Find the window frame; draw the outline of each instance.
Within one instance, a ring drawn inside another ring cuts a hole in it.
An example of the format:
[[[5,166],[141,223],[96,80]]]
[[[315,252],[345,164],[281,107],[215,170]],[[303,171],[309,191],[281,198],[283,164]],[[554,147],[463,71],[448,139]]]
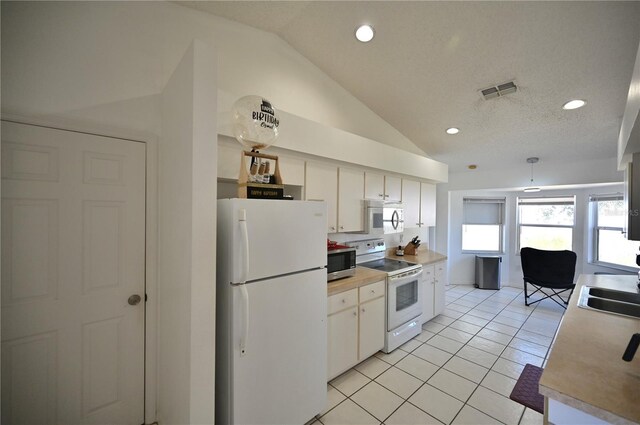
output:
[[[598,226],[598,202],[603,201],[624,201],[624,196],[620,193],[614,194],[589,195],[589,225],[591,236],[589,243],[589,254],[588,263],[596,266],[605,267],[617,270],[632,272],[637,272],[639,268],[616,263],[613,263],[599,260],[598,256],[599,240],[599,230],[618,231],[626,235],[626,227]]]
[[[461,225],[460,248],[462,254],[476,254],[503,255],[505,252],[505,243],[504,239],[505,235],[505,221],[506,201],[506,197],[463,197],[463,217]],[[465,225],[484,226],[493,226],[498,225],[499,231],[499,247],[497,251],[493,250],[464,250],[463,247],[464,232],[463,228]],[[498,223],[470,223],[465,219],[464,212],[464,208],[465,202],[474,203],[498,204]]]
[[[515,245],[516,251],[515,255],[520,256],[521,246],[521,227],[530,227],[559,228],[567,228],[571,229],[571,246],[570,250],[573,250],[576,221],[576,214],[577,210],[576,205],[576,195],[559,195],[557,196],[535,196],[517,197],[516,202],[516,243]],[[525,200],[522,204],[537,205],[560,205],[567,204],[567,202],[552,202],[553,199],[565,199],[567,198],[572,198],[574,211],[573,216],[573,222],[571,225],[551,224],[522,224],[521,221],[520,212],[521,200]],[[528,203],[526,200],[540,200],[539,203],[529,201]]]

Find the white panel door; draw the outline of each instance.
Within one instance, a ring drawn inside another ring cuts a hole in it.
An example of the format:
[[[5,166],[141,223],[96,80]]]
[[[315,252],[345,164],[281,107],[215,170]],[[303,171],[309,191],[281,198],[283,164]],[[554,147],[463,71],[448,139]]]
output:
[[[145,179],[145,145],[141,143],[39,127],[2,122],[2,424],[139,424],[144,422]],[[129,305],[128,299],[132,294],[142,297],[138,305]]]
[[[364,172],[345,168],[339,168],[338,193],[338,231],[343,232],[364,231],[364,208],[363,204],[364,192]]]

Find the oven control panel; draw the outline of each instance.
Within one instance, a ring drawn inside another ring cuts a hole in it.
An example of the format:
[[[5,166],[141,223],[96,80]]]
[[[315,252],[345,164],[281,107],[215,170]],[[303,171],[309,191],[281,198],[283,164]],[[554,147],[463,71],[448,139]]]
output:
[[[372,239],[358,241],[348,242],[344,245],[355,248],[357,256],[368,254],[385,253],[386,247],[384,239],[380,238]]]

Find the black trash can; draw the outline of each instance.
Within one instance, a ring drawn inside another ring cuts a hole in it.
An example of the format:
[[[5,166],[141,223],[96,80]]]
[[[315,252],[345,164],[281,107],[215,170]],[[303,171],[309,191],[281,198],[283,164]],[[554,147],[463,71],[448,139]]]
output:
[[[488,289],[499,290],[501,286],[501,267],[502,257],[498,256],[475,256],[475,287],[481,289]]]

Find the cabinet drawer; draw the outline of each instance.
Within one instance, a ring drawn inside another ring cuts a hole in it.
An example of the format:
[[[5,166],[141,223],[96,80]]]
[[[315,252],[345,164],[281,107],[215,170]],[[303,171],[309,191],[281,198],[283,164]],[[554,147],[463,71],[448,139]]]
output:
[[[358,299],[358,293],[356,288],[351,290],[336,294],[328,297],[327,312],[329,315],[340,311],[353,306],[357,305]]]
[[[369,300],[377,298],[381,296],[384,296],[385,292],[385,286],[386,280],[381,281],[364,286],[360,287],[359,290],[360,303],[363,303]]]

